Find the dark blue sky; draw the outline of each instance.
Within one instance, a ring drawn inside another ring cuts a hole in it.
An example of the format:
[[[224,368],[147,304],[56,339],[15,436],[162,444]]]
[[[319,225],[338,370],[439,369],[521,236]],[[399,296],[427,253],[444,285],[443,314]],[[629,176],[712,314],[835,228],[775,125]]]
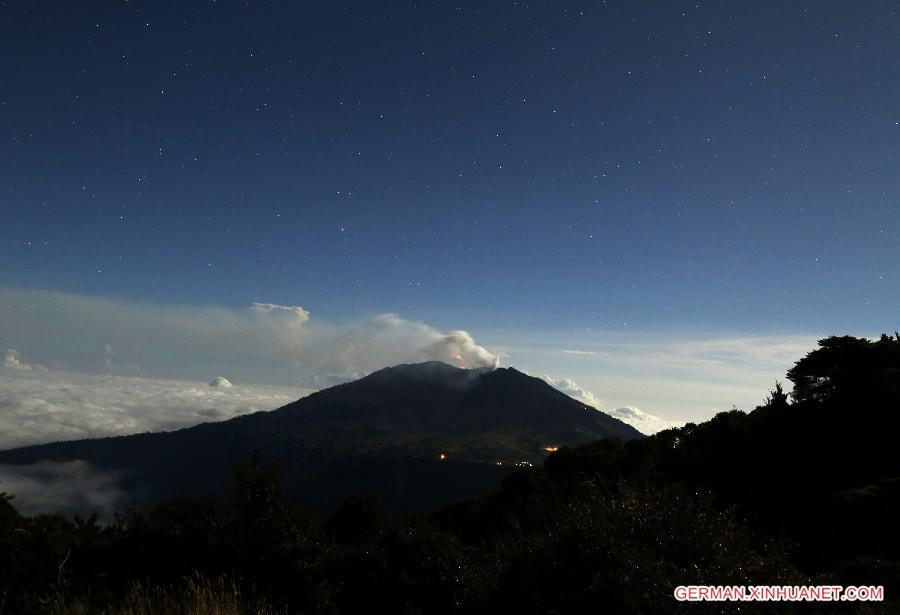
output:
[[[900,291],[900,23],[894,2],[371,2],[2,2],[0,13],[0,285],[55,290],[146,302],[245,306],[254,301],[302,305],[314,315],[343,321],[386,311],[452,328],[542,330],[576,329],[681,331],[694,328],[762,332],[781,330],[868,334],[896,328]]]

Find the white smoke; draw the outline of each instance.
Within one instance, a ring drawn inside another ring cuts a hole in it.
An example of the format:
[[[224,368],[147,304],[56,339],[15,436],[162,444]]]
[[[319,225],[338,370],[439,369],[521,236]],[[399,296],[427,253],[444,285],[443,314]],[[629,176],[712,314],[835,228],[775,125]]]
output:
[[[282,316],[287,317],[289,321],[298,326],[309,320],[310,316],[309,312],[303,308],[298,306],[284,306],[268,303],[253,303],[249,309],[265,316]]]

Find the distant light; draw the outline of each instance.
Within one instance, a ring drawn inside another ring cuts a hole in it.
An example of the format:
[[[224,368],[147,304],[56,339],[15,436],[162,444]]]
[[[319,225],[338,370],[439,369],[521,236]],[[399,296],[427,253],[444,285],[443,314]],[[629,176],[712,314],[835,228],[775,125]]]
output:
[[[443,452],[442,451],[439,455],[439,459],[444,462],[447,458],[447,454]]]
[[[559,446],[548,446],[544,447],[545,452],[551,453],[555,452],[559,450]]]

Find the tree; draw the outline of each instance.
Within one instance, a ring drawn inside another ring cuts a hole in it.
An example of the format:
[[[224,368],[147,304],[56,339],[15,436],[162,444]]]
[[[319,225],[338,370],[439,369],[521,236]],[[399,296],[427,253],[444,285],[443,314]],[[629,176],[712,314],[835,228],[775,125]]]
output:
[[[765,400],[765,405],[770,408],[784,409],[788,407],[788,395],[783,390],[781,383],[782,382],[776,381],[774,390],[771,391]]]
[[[236,465],[233,470],[233,508],[236,516],[237,530],[244,556],[253,559],[263,558],[275,553],[293,543],[308,531],[310,522],[298,509],[288,494],[281,480],[280,468],[273,463],[266,463],[259,454],[254,454],[245,462]]]
[[[892,337],[884,335],[876,342],[850,336],[832,336],[819,341],[819,347],[800,360],[788,371],[787,376],[795,385],[791,395],[796,402],[814,402],[819,403],[838,398],[870,398],[874,396],[882,397],[895,394],[898,389],[897,383],[900,378],[900,336]]]
[[[5,492],[0,492],[0,528],[6,527],[12,522],[19,518],[19,514],[10,502],[14,496]]]

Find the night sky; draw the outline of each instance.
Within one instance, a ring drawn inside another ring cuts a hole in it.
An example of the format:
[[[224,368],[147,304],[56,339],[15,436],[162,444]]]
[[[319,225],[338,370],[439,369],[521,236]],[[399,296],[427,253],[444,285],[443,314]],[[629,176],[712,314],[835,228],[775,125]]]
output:
[[[387,312],[447,330],[466,329],[489,348],[505,348],[514,363],[516,343],[543,348],[559,337],[576,349],[595,332],[642,337],[873,334],[896,329],[900,297],[900,27],[896,3],[884,1],[636,2],[142,2],[3,2],[0,9],[0,285],[154,305],[200,305],[242,310],[255,301],[301,306],[317,317],[341,324]],[[536,371],[554,371],[546,356]]]

